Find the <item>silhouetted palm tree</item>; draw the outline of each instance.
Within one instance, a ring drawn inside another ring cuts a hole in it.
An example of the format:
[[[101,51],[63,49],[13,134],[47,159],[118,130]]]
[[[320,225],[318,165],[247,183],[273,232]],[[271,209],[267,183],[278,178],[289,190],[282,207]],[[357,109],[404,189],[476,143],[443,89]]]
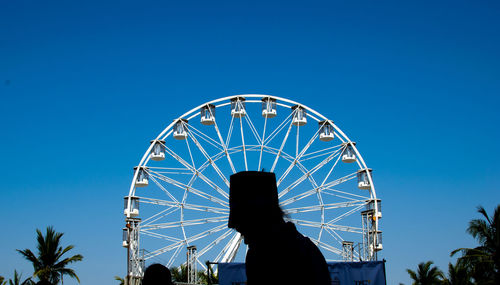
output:
[[[188,277],[187,272],[187,266],[183,265],[180,265],[180,267],[173,267],[170,269],[172,276],[173,281],[176,282],[187,282]]]
[[[9,279],[8,285],[32,285],[36,284],[31,280],[31,277],[28,278],[22,282],[21,281],[22,275],[17,273],[16,269],[15,271],[14,269],[14,279]],[[5,284],[7,284],[6,282]]]
[[[67,268],[68,265],[74,262],[80,261],[83,259],[83,255],[77,254],[63,259],[63,255],[75,247],[72,245],[63,248],[60,244],[63,233],[56,232],[52,227],[47,227],[45,237],[39,229],[36,230],[37,234],[37,256],[30,249],[20,250],[16,250],[20,253],[33,264],[34,271],[33,276],[36,277],[42,281],[46,281],[52,284],[58,284],[61,279],[65,274],[80,281],[73,269]]]
[[[498,205],[495,210],[493,216],[489,217],[485,209],[481,206],[478,207],[478,211],[485,219],[474,219],[469,222],[469,226],[466,231],[479,242],[479,246],[475,248],[461,248],[456,250],[451,253],[452,256],[459,252],[463,254],[457,261],[467,267],[471,268],[472,276],[477,283],[484,284],[500,284],[500,255],[500,205]]]
[[[448,276],[443,282],[444,285],[471,285],[473,284],[471,280],[470,271],[463,263],[457,261],[456,265],[449,263],[448,270]]]
[[[427,262],[423,262],[418,264],[417,272],[407,269],[408,273],[413,280],[413,285],[429,285],[442,284],[443,276],[442,271],[435,266],[431,267],[433,263],[431,260]]]

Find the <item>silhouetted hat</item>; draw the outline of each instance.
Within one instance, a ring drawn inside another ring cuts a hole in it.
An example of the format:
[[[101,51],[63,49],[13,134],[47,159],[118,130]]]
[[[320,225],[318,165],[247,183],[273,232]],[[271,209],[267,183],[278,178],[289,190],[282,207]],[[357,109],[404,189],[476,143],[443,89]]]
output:
[[[229,197],[230,211],[228,225],[229,228],[234,228],[245,216],[252,215],[258,212],[269,212],[277,210],[279,211],[279,203],[275,173],[254,171],[243,171],[230,176],[230,193]]]

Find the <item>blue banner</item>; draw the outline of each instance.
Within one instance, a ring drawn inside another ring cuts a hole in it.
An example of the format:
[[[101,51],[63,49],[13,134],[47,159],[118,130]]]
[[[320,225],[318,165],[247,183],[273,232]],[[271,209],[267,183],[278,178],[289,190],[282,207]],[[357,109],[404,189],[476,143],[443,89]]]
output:
[[[246,276],[245,263],[219,263],[218,265],[219,285],[242,285],[246,284]]]
[[[383,261],[375,261],[373,262],[334,262],[328,263],[332,285],[386,285],[385,265]],[[244,285],[246,281],[245,267],[245,263],[218,263],[219,279],[219,285]]]
[[[386,285],[385,266],[384,261],[375,261],[371,262],[342,262],[328,263],[332,284],[333,285]]]

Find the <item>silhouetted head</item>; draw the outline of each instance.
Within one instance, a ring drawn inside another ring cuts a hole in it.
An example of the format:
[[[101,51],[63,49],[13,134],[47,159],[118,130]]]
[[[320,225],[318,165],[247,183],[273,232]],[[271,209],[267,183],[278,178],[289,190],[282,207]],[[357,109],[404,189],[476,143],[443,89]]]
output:
[[[244,171],[231,175],[230,180],[230,193],[229,197],[230,211],[228,223],[228,228],[234,228],[246,237],[253,235],[266,227],[283,221],[283,214],[279,206],[279,202],[276,183],[275,173],[252,171]]]
[[[160,264],[152,264],[145,270],[144,277],[142,281],[142,285],[168,285],[173,284],[171,279],[171,275],[170,270],[166,267]]]

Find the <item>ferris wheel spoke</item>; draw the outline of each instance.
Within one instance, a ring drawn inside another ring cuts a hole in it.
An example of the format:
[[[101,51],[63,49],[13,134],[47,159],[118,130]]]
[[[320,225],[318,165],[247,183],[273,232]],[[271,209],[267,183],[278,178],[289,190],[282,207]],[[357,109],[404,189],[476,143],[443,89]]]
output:
[[[224,229],[227,225],[223,224],[200,233],[194,236],[184,239],[185,240],[180,240],[174,243],[146,254],[145,255],[144,257],[146,260],[177,248],[178,247],[184,245],[188,245],[193,242],[209,235],[220,231]]]
[[[204,192],[194,188],[195,187],[190,187],[190,186],[175,180],[164,175],[156,174],[154,176],[163,181],[179,188],[184,191],[185,190],[190,192],[198,196],[226,207],[228,206],[228,202],[222,200]]]
[[[303,155],[301,161],[304,161],[312,159],[318,157],[330,154],[334,152],[340,151],[343,150],[339,147],[342,145],[336,145],[338,146],[334,146],[326,148],[316,151]]]
[[[201,139],[205,141],[211,145],[216,148],[220,151],[223,151],[224,147],[224,145],[219,142],[218,142],[209,136],[205,134],[191,125],[190,126],[189,130],[193,130],[192,134],[195,135]]]
[[[212,159],[211,161],[210,156],[199,142],[193,135],[192,137],[192,133],[188,131],[188,134],[190,134],[190,137],[203,155],[210,163],[218,175],[229,188],[229,182],[222,172]],[[221,193],[224,197],[228,198],[228,194],[223,191],[220,187],[217,187],[217,191]]]
[[[334,154],[338,151],[328,151],[330,152],[326,152],[305,158],[303,157],[300,161],[301,163],[305,163],[303,162],[311,160],[318,158],[333,154]]]
[[[166,174],[186,175],[192,175],[192,171],[190,169],[186,168],[179,168],[161,167],[151,167],[150,165],[149,169],[159,173]]]
[[[185,167],[191,171],[192,173],[196,173],[196,169],[186,161],[180,156],[176,153],[166,146],[164,144],[165,148],[165,152],[171,156]]]
[[[169,260],[167,264],[167,268],[170,268],[175,260],[179,254],[182,247],[182,244],[180,244],[176,249],[174,253]]]
[[[150,252],[144,254],[144,259],[147,260],[160,255],[167,252],[171,251],[180,247],[184,244],[185,244],[185,240],[181,240],[174,243]]]
[[[274,130],[270,133],[268,137],[264,142],[266,142],[263,144],[268,145],[286,126],[289,121],[291,125],[291,118],[293,114],[293,112],[291,112]]]
[[[263,138],[262,140],[252,121],[249,114],[246,114],[245,117],[244,117],[248,125],[258,144],[262,144],[263,142]]]
[[[227,223],[220,225],[205,231],[198,234],[190,237],[185,240],[186,244],[190,244],[193,242],[210,235],[218,232],[226,228],[227,228]]]
[[[226,138],[226,142],[225,144],[227,148],[229,145],[230,139],[231,141],[232,134],[234,127],[234,116],[231,116],[231,120],[228,131]]]
[[[282,152],[280,155],[283,159],[291,163],[293,163],[294,159],[295,158],[285,152]],[[308,173],[309,171],[302,163],[298,162],[297,163],[297,168],[304,174]],[[267,147],[263,150],[266,152],[275,155],[277,155],[278,151],[272,147],[266,146]],[[311,183],[314,187],[318,188],[318,186],[313,177],[314,176],[309,175],[307,178]]]
[[[177,238],[161,234],[155,232],[151,232],[147,230],[143,229],[142,228],[140,232],[145,235],[156,238],[166,240],[172,242],[178,242],[183,240]]]
[[[319,222],[309,221],[307,220],[291,219],[289,220],[298,225],[317,228],[322,228],[337,231],[349,232],[356,233],[362,233],[362,229],[360,228],[355,227],[338,225],[332,224],[326,223],[328,224],[323,224]]]
[[[299,160],[296,165],[298,169],[303,173],[307,173],[308,171],[308,170]],[[317,188],[319,187],[317,183],[312,175],[310,175],[306,177],[310,182],[312,186]]]
[[[227,245],[223,250],[221,253],[223,253],[222,259],[218,261],[225,262],[232,262],[234,259],[240,247],[243,240],[243,236],[239,233],[236,233],[230,240]]]
[[[157,199],[148,198],[144,197],[139,197],[142,204],[143,203],[152,204],[156,205],[167,206],[170,208],[182,209],[181,208],[188,210],[194,210],[202,212],[213,213],[224,214],[228,214],[230,209],[226,208],[222,208],[207,206],[196,205],[194,204],[174,202]],[[144,223],[146,220],[142,222]]]
[[[322,248],[335,254],[340,255],[342,253],[341,250],[338,249],[319,240],[312,238],[310,238],[313,242],[314,243]]]
[[[317,241],[320,242],[321,240],[324,229],[325,228],[321,227],[319,232],[318,235]],[[320,223],[324,223],[323,221]]]
[[[198,252],[198,257],[202,256],[210,250],[216,245],[220,243],[223,240],[230,235],[233,230],[231,229],[230,229],[223,233],[213,241]]]
[[[165,193],[166,193],[169,198],[173,201],[178,202],[176,198],[167,190],[166,190],[164,186],[156,180],[155,175],[152,175],[152,172],[149,172],[150,177],[153,182]]]
[[[230,242],[228,242],[224,247],[218,254],[218,255],[215,257],[214,262],[218,263],[226,252],[228,251],[231,246],[232,243]],[[236,232],[233,230],[231,230],[230,233],[234,233],[231,239],[230,239],[231,241],[235,239],[237,237],[242,236],[237,232]]]
[[[228,194],[204,175],[199,172],[192,166],[173,151],[166,147],[166,152],[182,164],[187,168],[192,171],[193,174],[198,176],[204,181],[212,187],[219,193],[226,198],[228,198]],[[155,172],[158,176],[167,178],[167,176],[162,174],[158,172]],[[183,190],[188,189],[194,189],[189,185]],[[204,193],[200,195],[206,195],[211,197],[213,197],[209,195]],[[192,193],[201,192],[196,190]],[[209,199],[212,201],[213,198],[218,199],[214,197]],[[174,180],[169,178],[168,178],[170,180]],[[170,182],[165,180],[164,180],[166,182]],[[219,202],[223,200],[219,200],[218,204]],[[218,174],[221,171],[219,170]],[[176,186],[178,185],[173,184]],[[225,179],[225,177],[222,178]]]
[[[310,196],[318,192],[319,191],[324,191],[324,189],[327,189],[334,186],[338,185],[347,181],[354,178],[355,177],[350,177],[353,175],[349,175],[344,177],[343,177],[329,183],[325,185],[313,188],[309,190],[290,198],[280,203],[281,205],[285,206]]]
[[[337,156],[340,157],[338,152],[334,152],[329,156],[322,161],[309,171],[305,173],[298,179],[292,183],[286,188],[279,193],[278,197],[280,198],[292,190],[309,177],[319,170],[324,166],[327,164]],[[317,183],[313,183],[314,186]]]
[[[365,200],[361,200],[359,201],[355,201],[345,202],[326,204],[321,205],[307,206],[288,209],[287,209],[283,211],[287,214],[292,214],[310,212],[315,211],[328,210],[342,208],[355,207],[359,206],[363,206],[367,205]]]
[[[326,229],[325,227],[325,232],[328,234],[340,244],[342,244],[343,239],[344,240],[337,232],[330,229]]]
[[[359,195],[343,191],[337,190],[330,188],[324,188],[322,191],[323,194],[329,195],[345,199],[354,201],[360,198],[367,200],[371,198],[368,197]],[[341,195],[337,194],[339,193],[343,195]],[[347,196],[342,196],[345,195]]]
[[[336,161],[335,162],[332,166],[327,174],[321,184],[321,186],[325,185],[326,182],[330,176],[334,169],[337,165],[339,161],[341,156],[341,151],[338,156]]]
[[[248,171],[248,165],[247,160],[246,149],[244,135],[242,120],[241,118],[239,119],[240,123],[240,127],[241,135],[242,145],[244,160],[245,170]]]
[[[146,219],[142,220],[141,224],[143,225],[147,225],[151,223],[153,223],[177,211],[180,208],[173,206],[169,206],[169,207],[150,217]]]
[[[191,163],[193,164],[191,164],[193,169],[196,169],[196,167],[193,157],[189,143],[189,139],[188,141],[187,139],[185,140],[189,155],[190,155]]]
[[[257,170],[259,171],[261,168],[262,157],[264,146],[265,136],[267,124],[268,117],[266,116],[265,115],[264,125],[262,134],[262,138],[261,143],[259,157],[259,161]]]
[[[355,208],[354,208],[347,212],[329,221],[327,224],[330,224],[335,223],[348,216],[356,212],[362,208],[366,205],[366,201],[365,203]]]
[[[236,172],[234,165],[230,156],[227,149],[227,144],[225,143],[224,142],[216,120],[214,120],[214,127],[215,129],[221,145],[223,146],[223,150],[225,154],[229,164],[233,173],[237,173]],[[232,122],[231,123],[232,125]]]
[[[229,195],[220,187],[214,182],[204,175],[203,173],[197,172],[198,176],[207,184],[212,188],[214,189],[221,195],[227,199],[229,198]]]
[[[279,150],[277,153],[272,166],[270,172],[274,172],[274,170],[277,164],[279,158],[287,141],[293,125],[292,122],[291,120],[287,131],[284,138],[283,139]]]
[[[279,179],[277,182],[278,187],[281,183],[288,175],[294,166],[298,163],[300,159],[305,153],[313,143],[317,137],[319,133],[319,130],[315,132],[315,133],[311,138],[308,143],[304,146],[300,152],[299,154],[298,151],[298,142],[297,145],[297,152],[296,156],[294,160],[289,166],[287,169]],[[297,143],[298,141],[298,135],[297,137]],[[299,132],[297,131],[297,135]],[[296,129],[299,130],[299,126],[298,129]]]
[[[153,224],[144,225],[141,227],[145,230],[156,230],[160,229],[177,228],[181,226],[184,227],[194,226],[197,225],[211,223],[216,223],[223,222],[227,221],[227,217],[226,215],[224,216],[198,219],[184,220],[178,221],[165,223]]]

